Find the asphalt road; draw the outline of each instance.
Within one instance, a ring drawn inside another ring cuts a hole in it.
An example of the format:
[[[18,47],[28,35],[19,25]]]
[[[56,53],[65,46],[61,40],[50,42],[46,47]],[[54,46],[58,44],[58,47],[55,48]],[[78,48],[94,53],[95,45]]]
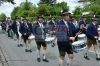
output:
[[[58,60],[59,53],[57,48],[57,44],[53,49],[50,44],[49,46],[48,44],[48,48],[47,55],[50,62],[48,63],[42,62],[44,61],[38,62],[36,61],[37,57],[36,50],[36,44],[34,40],[33,40],[31,44],[32,44],[32,48],[31,46],[33,52],[31,53],[26,53],[25,51],[25,47],[19,47],[21,48],[17,47],[17,41],[14,40],[10,38],[8,38],[6,34],[0,34],[0,48],[1,48],[3,52],[3,56],[1,51],[0,49],[0,54],[2,58],[4,65],[5,66],[58,66],[59,61]],[[85,51],[86,50],[82,51],[76,54],[76,53],[74,54],[75,56],[72,66],[100,66],[100,61],[96,61],[95,56],[95,55],[92,51],[90,54],[90,59],[92,60],[88,60],[90,61],[84,59],[83,56],[85,52]],[[2,66],[1,62],[0,65],[1,66]],[[7,60],[9,62],[6,62]],[[6,61],[5,60],[6,57]],[[66,63],[66,60],[65,61]]]

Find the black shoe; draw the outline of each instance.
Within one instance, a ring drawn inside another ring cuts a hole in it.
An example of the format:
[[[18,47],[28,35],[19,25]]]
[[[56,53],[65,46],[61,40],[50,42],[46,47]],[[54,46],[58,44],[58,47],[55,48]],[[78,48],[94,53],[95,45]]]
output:
[[[55,45],[55,43],[54,43],[50,46],[54,47]]]
[[[43,59],[44,62],[50,62],[46,59]]]
[[[41,62],[41,59],[39,58],[37,58],[37,62]]]
[[[20,44],[21,47],[23,47],[23,44]]]
[[[25,52],[28,52],[28,49],[25,49]]]
[[[19,43],[17,46],[20,47]]]
[[[90,58],[88,56],[84,55],[84,57],[86,60],[90,60]]]
[[[70,63],[67,63],[67,66],[70,66]]]
[[[96,60],[99,61],[100,61],[100,58],[97,58],[96,56]]]
[[[32,52],[32,50],[28,50],[28,52]]]

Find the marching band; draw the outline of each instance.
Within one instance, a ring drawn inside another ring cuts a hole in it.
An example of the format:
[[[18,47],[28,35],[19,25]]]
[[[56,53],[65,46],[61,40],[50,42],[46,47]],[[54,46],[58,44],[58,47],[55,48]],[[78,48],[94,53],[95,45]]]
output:
[[[86,16],[82,15],[79,21],[78,21],[73,17],[71,15],[67,10],[63,10],[61,15],[62,19],[58,21],[55,20],[55,17],[51,17],[51,20],[47,22],[43,16],[38,16],[37,19],[36,23],[33,23],[26,19],[22,19],[18,17],[17,16],[15,21],[14,21],[9,18],[1,23],[2,30],[3,32],[7,32],[9,38],[10,37],[14,39],[17,39],[18,44],[16,45],[19,47],[23,47],[25,44],[25,52],[32,52],[31,47],[31,43],[32,39],[34,39],[36,43],[37,49],[37,62],[41,62],[41,47],[43,47],[43,57],[42,61],[46,62],[50,62],[49,61],[46,55],[47,55],[47,45],[48,41],[51,42],[53,48],[55,45],[56,47],[56,42],[53,42],[50,41],[57,40],[57,44],[59,53],[59,66],[63,66],[64,65],[64,61],[66,53],[67,53],[68,57],[67,66],[70,66],[72,64],[74,57],[74,52],[80,52],[77,50],[85,50],[86,48],[86,54],[85,52],[84,57],[86,60],[90,60],[89,53],[90,48],[93,46],[94,47],[95,57],[96,55],[96,60],[100,60],[99,53],[98,49],[99,49],[98,43],[99,45],[100,41],[99,39],[100,35],[100,30],[98,30],[99,26],[98,25],[98,18],[94,17],[91,19],[92,21],[91,23],[87,25],[86,20]],[[51,39],[48,39],[49,37]],[[56,38],[51,38],[54,37]],[[47,37],[48,34],[48,38]]]

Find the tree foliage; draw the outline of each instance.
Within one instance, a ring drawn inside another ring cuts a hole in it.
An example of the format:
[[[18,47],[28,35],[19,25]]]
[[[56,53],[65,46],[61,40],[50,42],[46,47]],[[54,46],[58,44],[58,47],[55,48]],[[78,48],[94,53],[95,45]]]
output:
[[[6,15],[3,13],[1,13],[0,16],[0,21],[4,21],[6,19]]]
[[[15,7],[11,14],[11,15],[13,19],[17,16],[26,18],[35,16],[36,15],[34,10],[36,9],[36,6],[34,5],[30,2],[22,2],[19,7]]]
[[[68,3],[63,2],[54,4],[54,5],[43,4],[39,4],[38,7],[37,7],[30,2],[29,2],[25,1],[27,2],[22,2],[20,5],[20,6],[14,8],[14,9],[11,14],[12,18],[15,18],[17,16],[27,18],[32,18],[33,16],[33,18],[39,15],[50,16],[51,15],[56,16],[54,15],[59,16],[60,16],[61,12],[61,10],[66,9],[70,10],[69,9],[69,8],[67,4]]]

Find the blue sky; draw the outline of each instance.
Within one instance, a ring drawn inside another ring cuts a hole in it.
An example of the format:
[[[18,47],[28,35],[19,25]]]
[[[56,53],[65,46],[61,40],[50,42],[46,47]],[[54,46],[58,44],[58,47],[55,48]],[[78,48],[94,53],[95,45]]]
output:
[[[11,11],[12,13],[13,8],[20,5],[20,3],[26,1],[24,0],[13,0],[17,3],[14,5],[13,5],[9,3],[5,3],[0,6],[0,13],[4,13],[8,16],[10,16]],[[57,0],[57,2],[63,2],[61,1],[67,2],[70,7],[70,11],[74,10],[76,6],[81,6],[83,5],[76,2],[79,0]],[[39,1],[40,0],[27,0],[29,1],[36,5]]]

